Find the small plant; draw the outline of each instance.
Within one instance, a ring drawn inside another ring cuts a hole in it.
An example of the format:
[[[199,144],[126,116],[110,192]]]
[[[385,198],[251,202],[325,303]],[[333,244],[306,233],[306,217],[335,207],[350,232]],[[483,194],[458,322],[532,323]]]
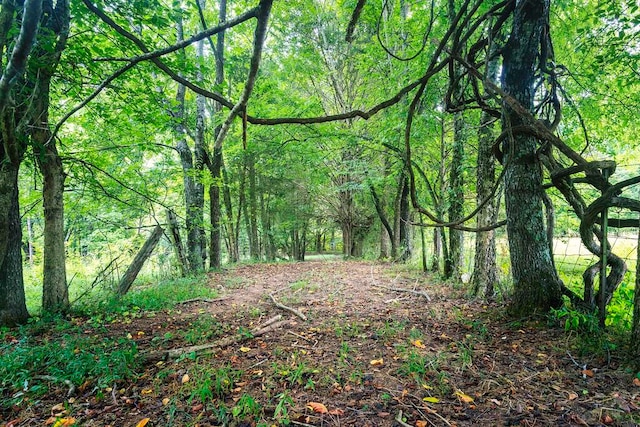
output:
[[[289,410],[294,404],[292,397],[288,394],[287,390],[275,396],[278,400],[276,407],[274,411],[274,420],[283,425],[290,425],[289,414]]]
[[[382,327],[377,329],[375,333],[377,337],[384,340],[388,340],[397,337],[406,327],[406,321],[396,321],[398,320],[389,321],[387,320]]]
[[[461,363],[461,368],[463,371],[469,368],[473,365],[473,356],[474,352],[473,343],[468,340],[463,342],[458,345],[459,356]]]
[[[251,395],[244,393],[239,399],[236,403],[236,405],[231,408],[231,412],[234,419],[241,420],[251,419],[255,421],[260,417],[262,410],[261,406]]]

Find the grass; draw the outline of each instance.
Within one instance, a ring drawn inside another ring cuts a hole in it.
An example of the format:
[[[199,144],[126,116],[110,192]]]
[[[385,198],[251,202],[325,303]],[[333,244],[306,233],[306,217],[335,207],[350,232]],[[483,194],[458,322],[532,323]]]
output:
[[[61,319],[52,322],[54,327],[50,328],[52,319],[33,322],[20,328],[15,335],[8,330],[1,330],[0,359],[0,395],[13,396],[1,402],[6,407],[16,404],[29,402],[48,392],[50,387],[49,381],[68,386],[79,387],[90,383],[100,390],[123,381],[135,378],[139,365],[136,359],[137,349],[135,342],[124,337],[118,338],[104,338],[97,334],[88,336],[71,323]],[[42,329],[47,329],[51,332],[41,338]]]

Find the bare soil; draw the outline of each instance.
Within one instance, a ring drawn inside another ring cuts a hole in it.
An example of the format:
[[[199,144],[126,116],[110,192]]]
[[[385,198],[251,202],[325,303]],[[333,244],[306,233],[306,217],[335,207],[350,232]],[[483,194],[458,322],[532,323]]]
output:
[[[354,261],[315,261],[301,263],[243,265],[209,276],[209,286],[219,289],[222,299],[212,301],[198,300],[178,305],[172,310],[150,313],[105,325],[110,336],[128,336],[137,341],[141,361],[148,354],[241,335],[246,339],[217,349],[211,354],[187,354],[180,359],[143,362],[135,379],[114,384],[113,388],[98,390],[89,383],[76,388],[70,399],[65,385],[52,382],[49,394],[29,407],[17,407],[3,414],[6,426],[42,426],[55,412],[74,417],[77,426],[136,426],[149,417],[148,426],[224,426],[224,407],[229,414],[250,396],[258,409],[250,415],[251,407],[234,420],[227,414],[226,425],[369,426],[637,426],[640,421],[640,385],[615,356],[600,358],[582,355],[575,349],[573,337],[546,321],[508,319],[504,306],[464,298],[463,291],[439,284],[438,280],[395,265]],[[263,335],[252,338],[246,334],[277,314],[290,321]],[[277,301],[304,314],[306,321],[274,305],[270,293]],[[216,383],[222,371],[234,373],[226,383]],[[208,338],[194,342],[185,331],[191,330]],[[391,288],[425,293],[400,292]]]

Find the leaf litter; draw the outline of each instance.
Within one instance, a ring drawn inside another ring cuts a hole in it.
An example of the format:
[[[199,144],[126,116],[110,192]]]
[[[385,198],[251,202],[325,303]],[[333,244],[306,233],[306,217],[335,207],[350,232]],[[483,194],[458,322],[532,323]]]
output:
[[[57,406],[67,387],[51,381],[48,394],[1,411],[0,420],[10,420],[5,426],[45,425],[54,418],[56,425],[111,426],[219,426],[293,425],[310,426],[366,426],[589,425],[635,426],[640,422],[640,384],[614,356],[609,360],[573,355],[572,340],[559,328],[550,328],[546,323],[516,322],[503,316],[505,306],[469,300],[431,276],[425,276],[397,265],[357,261],[314,262],[242,265],[209,275],[209,286],[220,290],[223,297],[212,301],[197,300],[166,310],[110,324],[103,330],[106,335],[136,340],[139,354],[184,348],[235,335],[242,336],[278,314],[290,321],[258,337],[247,336],[243,343],[232,341],[209,354],[188,353],[176,359],[142,364],[133,380],[123,380],[104,390],[96,387],[95,379],[87,379],[62,406]],[[305,314],[306,321],[274,304],[270,295],[277,295],[279,304]],[[208,317],[212,329],[207,335],[196,322]],[[400,298],[383,288],[412,290]],[[52,406],[65,412],[52,414]]]

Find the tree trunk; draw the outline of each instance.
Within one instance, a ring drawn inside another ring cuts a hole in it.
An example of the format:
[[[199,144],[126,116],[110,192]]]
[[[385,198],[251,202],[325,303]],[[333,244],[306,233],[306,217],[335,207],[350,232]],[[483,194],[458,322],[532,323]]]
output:
[[[409,191],[409,179],[407,173],[402,173],[399,183],[401,189],[400,193],[399,210],[397,214],[399,219],[398,228],[398,238],[399,242],[398,246],[401,252],[398,261],[405,262],[411,258],[412,250],[412,246],[410,228],[410,214]]]
[[[21,228],[18,195],[18,166],[9,162],[0,165],[0,326],[12,326],[26,322],[29,317],[26,306],[23,279],[21,248],[22,242],[22,232]]]
[[[46,312],[65,312],[69,307],[68,287],[66,280],[66,265],[64,222],[64,209],[63,196],[65,175],[62,166],[62,162],[55,145],[51,143],[44,147],[39,155],[39,163],[43,178],[44,235],[44,252],[42,309]],[[46,139],[50,136],[50,132],[45,132]]]
[[[260,248],[258,236],[257,215],[257,205],[256,182],[255,159],[255,153],[250,153],[247,157],[248,165],[247,169],[248,173],[248,200],[246,212],[248,213],[248,223],[249,249],[251,260],[260,260]]]
[[[635,361],[637,369],[640,369],[640,245],[637,245],[636,255],[637,253],[635,288],[634,293],[633,320],[632,331],[630,343],[630,355]],[[640,241],[640,227],[638,233],[638,241]]]
[[[163,228],[157,224],[152,233],[141,248],[128,268],[119,283],[118,288],[118,294],[122,296],[126,294],[139,273],[145,262],[152,253],[155,247],[159,241],[163,233]]]
[[[495,230],[476,233],[476,240],[474,262],[474,270],[472,280],[474,296],[482,292],[485,299],[490,300],[494,295],[494,290],[498,280],[496,260]],[[495,182],[495,161],[492,152],[492,147],[494,142],[493,127],[494,119],[488,112],[482,111],[478,136],[477,166],[476,177],[476,200],[479,204],[489,197]],[[497,220],[497,209],[495,199],[491,198],[480,210],[477,215],[477,224],[478,228],[489,226]],[[487,65],[487,79],[493,82],[496,78],[498,64],[496,60],[491,60]],[[495,49],[490,48],[490,53]]]
[[[538,144],[534,137],[521,133],[515,133],[510,141],[506,142],[503,151],[505,155],[505,200],[507,220],[507,228],[514,285],[513,312],[521,315],[536,312],[545,312],[562,304],[561,283],[552,262],[543,214],[542,166],[536,152]],[[549,0],[520,0],[515,8],[512,32],[503,52],[503,86],[506,92],[515,98],[526,108],[533,112],[534,86],[542,32],[548,29]],[[506,103],[503,107],[503,130],[522,124],[523,120]]]
[[[214,147],[212,163],[210,171],[214,182],[209,186],[210,204],[210,220],[211,224],[210,241],[210,264],[211,268],[220,269],[222,259],[221,234],[222,227],[221,220],[222,216],[221,209],[220,189],[223,184],[222,179],[222,147]],[[217,33],[215,55],[216,72],[215,85],[221,85],[224,80],[224,44],[225,30]],[[219,0],[219,22],[224,22],[226,19],[226,0]],[[222,110],[222,106],[219,102],[214,102],[214,115],[219,116]],[[217,125],[214,133],[216,140],[221,130],[221,125]]]
[[[170,239],[173,246],[175,255],[180,269],[181,276],[185,278],[189,269],[188,261],[184,252],[184,248],[180,234],[179,226],[177,220],[175,213],[168,208],[166,212]]]

